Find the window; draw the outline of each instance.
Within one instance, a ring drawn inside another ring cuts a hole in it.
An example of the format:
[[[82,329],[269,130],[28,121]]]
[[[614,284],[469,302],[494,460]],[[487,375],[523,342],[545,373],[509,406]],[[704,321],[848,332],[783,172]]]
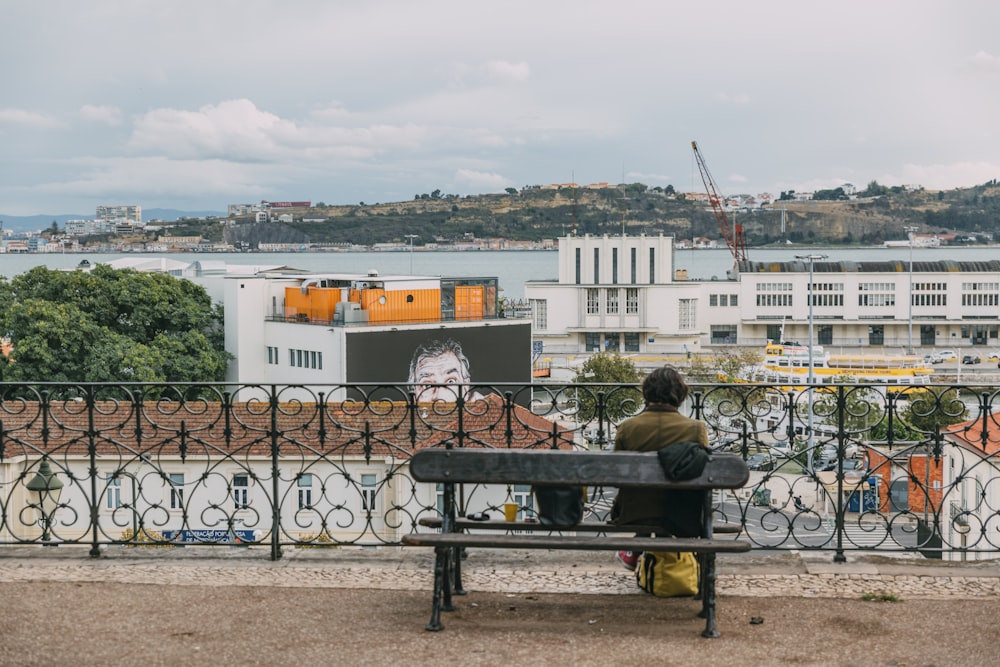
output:
[[[298,501],[298,509],[312,509],[312,495],[313,475],[307,473],[299,476],[297,481]]]
[[[637,280],[637,249],[633,247],[630,250],[630,284],[636,284]]]
[[[268,356],[268,364],[273,365],[279,364],[279,350],[277,347],[267,346]]]
[[[884,345],[884,327],[880,325],[875,326],[869,326],[869,345]]]
[[[710,340],[712,344],[719,344],[732,345],[737,344],[737,326],[733,325],[711,325],[710,330]]]
[[[709,306],[711,307],[715,307],[719,305],[719,299],[718,295],[714,294],[710,294],[712,295],[709,295]]]
[[[734,307],[738,306],[738,295],[736,294],[733,294],[729,295],[729,306]]]
[[[679,299],[678,326],[678,330],[691,330],[695,328],[696,324],[696,299]]]
[[[121,494],[121,476],[109,472],[106,476],[107,489],[106,498],[106,508],[113,510],[121,507],[122,503]]]
[[[793,306],[792,289],[792,283],[777,283],[765,282],[756,284],[756,305],[759,307],[779,307],[786,308]]]
[[[531,486],[527,485],[515,484],[512,489],[512,502],[518,505],[519,509],[518,511],[517,520],[522,520],[525,514],[530,517],[534,517],[533,500],[533,496]]]
[[[655,284],[655,249],[650,247],[649,252],[649,284]]]
[[[599,333],[589,332],[585,334],[585,351],[597,352],[601,351],[601,337]]]
[[[827,306],[842,307],[844,304],[843,291],[844,288],[843,283],[820,283],[812,282],[811,298],[806,302],[816,306]]]
[[[612,270],[611,281],[614,285],[618,283],[618,248],[612,248]]]
[[[532,299],[530,301],[533,323],[533,327],[537,330],[547,330],[547,300],[543,299]]]
[[[636,332],[626,332],[623,334],[624,346],[624,352],[640,352],[640,335]]]
[[[619,314],[619,289],[606,289],[606,312],[609,314]]]
[[[619,341],[620,341],[620,332],[609,332],[605,334],[604,347],[605,351],[614,352],[620,351]]]
[[[581,249],[576,247],[575,252],[575,284],[581,284],[582,278],[581,274],[582,270]]]
[[[638,305],[639,301],[638,296],[638,288],[626,288],[625,292],[626,304],[626,314],[638,314]]]
[[[882,308],[895,305],[895,293],[861,293],[859,296],[858,305],[864,307]]]
[[[170,509],[183,509],[184,481],[184,473],[169,473],[170,497]]]
[[[596,288],[587,288],[586,293],[587,305],[586,303],[587,310],[587,314],[599,314],[599,302],[600,290]]]
[[[234,474],[232,478],[232,496],[236,509],[245,508],[249,506],[248,498],[249,494],[249,476],[246,474]]]
[[[443,516],[445,512],[445,491],[444,493],[445,485],[442,483],[437,483],[435,489],[435,505],[439,514]]]
[[[361,474],[361,481],[362,509],[369,512],[374,512],[376,507],[376,474]]]
[[[600,284],[600,261],[599,248],[594,248],[593,257],[593,280],[594,284]]]
[[[292,366],[323,370],[322,351],[299,350],[289,350],[290,354],[290,365]]]
[[[782,335],[782,325],[772,324],[767,324],[766,327],[766,338],[773,342],[780,342]]]

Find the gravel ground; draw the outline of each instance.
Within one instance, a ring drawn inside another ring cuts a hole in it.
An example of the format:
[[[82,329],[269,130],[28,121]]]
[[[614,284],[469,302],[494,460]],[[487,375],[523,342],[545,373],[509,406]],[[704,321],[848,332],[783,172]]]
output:
[[[266,550],[109,550],[100,558],[89,558],[84,549],[0,548],[0,665],[353,665],[397,663],[401,665],[507,665],[769,665],[982,666],[1000,664],[995,620],[1000,617],[1000,562],[946,564],[925,559],[851,556],[850,563],[833,563],[830,554],[748,554],[720,559],[718,621],[721,638],[709,640],[699,636],[705,622],[695,616],[701,605],[690,599],[657,599],[640,592],[608,553],[478,550],[464,562],[467,595],[456,597],[457,611],[444,614],[441,633],[425,632],[430,610],[431,559],[429,550],[289,550],[281,561],[268,561]]]

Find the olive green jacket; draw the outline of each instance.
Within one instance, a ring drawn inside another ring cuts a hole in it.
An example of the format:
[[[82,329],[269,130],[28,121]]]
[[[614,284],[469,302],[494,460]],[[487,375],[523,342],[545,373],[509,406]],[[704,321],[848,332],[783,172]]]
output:
[[[692,441],[708,446],[707,430],[704,423],[687,417],[674,410],[651,406],[638,415],[623,422],[617,430],[614,445],[615,451],[631,451],[654,452],[673,444]],[[619,490],[612,511],[612,518],[615,523],[626,524],[634,523],[664,525],[670,532],[679,536],[698,536],[679,534],[690,532],[697,523],[693,516],[682,522],[686,527],[679,526],[674,520],[679,513],[677,506],[679,501],[687,505],[701,492],[674,492],[659,490],[623,488]],[[658,461],[653,460],[650,465],[659,465]]]

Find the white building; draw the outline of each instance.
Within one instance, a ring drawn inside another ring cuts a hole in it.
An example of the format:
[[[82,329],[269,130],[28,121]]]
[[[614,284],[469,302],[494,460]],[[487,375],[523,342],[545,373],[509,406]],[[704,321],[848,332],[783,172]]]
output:
[[[790,262],[739,262],[726,276],[691,282],[684,273],[673,271],[673,241],[672,237],[588,236],[559,239],[559,274],[557,282],[535,281],[526,283],[525,292],[533,308],[534,340],[541,343],[546,353],[571,354],[604,351],[627,353],[678,353],[718,345],[763,346],[767,340],[808,340],[810,269],[807,259]],[[814,260],[812,269],[814,341],[823,345],[858,348],[897,348],[997,344],[1000,315],[1000,260],[981,262],[932,261],[898,261],[861,262]]]
[[[408,394],[397,386],[408,383],[412,356],[418,347],[434,341],[456,341],[464,353],[472,383],[531,383],[531,342],[529,321],[499,318],[497,278],[445,278],[426,276],[380,275],[374,270],[367,274],[310,274],[279,272],[228,278],[224,282],[225,346],[233,358],[228,367],[227,380],[239,384],[306,385],[314,389],[289,389],[287,396],[315,400],[314,391],[332,392],[330,400],[344,400],[345,389],[319,386],[349,383],[381,383],[382,387],[372,389],[390,400],[406,401]]]

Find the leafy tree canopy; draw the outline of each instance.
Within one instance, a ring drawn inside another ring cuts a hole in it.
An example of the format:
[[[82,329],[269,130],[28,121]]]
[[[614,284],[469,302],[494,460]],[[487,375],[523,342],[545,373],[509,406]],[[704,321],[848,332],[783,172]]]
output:
[[[597,417],[599,412],[598,406],[599,394],[603,391],[604,415],[614,421],[618,421],[637,412],[642,400],[641,392],[634,388],[621,386],[640,382],[642,376],[632,361],[617,354],[596,353],[583,363],[575,378],[575,382],[610,386],[596,387],[591,390],[581,390],[578,394],[580,421],[589,421]]]
[[[0,329],[14,346],[9,358],[3,360],[3,379],[7,381],[127,382],[131,381],[208,382],[224,379],[228,356],[224,350],[223,314],[201,286],[160,273],[148,273],[97,266],[91,271],[62,272],[38,266],[8,282],[0,280]]]

